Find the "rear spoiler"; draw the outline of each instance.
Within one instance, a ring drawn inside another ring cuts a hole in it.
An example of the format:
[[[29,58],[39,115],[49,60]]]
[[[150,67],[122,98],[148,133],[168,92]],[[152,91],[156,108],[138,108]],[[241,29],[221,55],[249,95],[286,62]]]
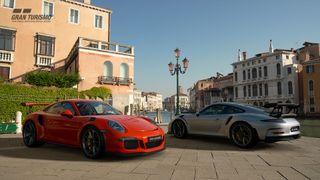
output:
[[[300,106],[299,104],[289,103],[270,103],[263,106],[266,108],[273,108],[271,112],[270,111],[270,116],[277,117],[277,118],[280,117],[286,118],[295,117],[297,116],[299,106]]]
[[[43,103],[29,102],[22,102],[21,105],[27,107],[29,107],[29,113],[33,112],[32,111],[32,107],[35,106],[46,106],[50,104],[51,103]]]

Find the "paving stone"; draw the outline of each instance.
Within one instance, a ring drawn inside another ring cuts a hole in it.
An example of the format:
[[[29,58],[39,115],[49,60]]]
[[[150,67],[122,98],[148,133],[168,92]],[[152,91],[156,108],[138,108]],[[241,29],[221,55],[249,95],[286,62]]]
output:
[[[108,174],[105,178],[105,179],[112,180],[122,180],[126,179],[135,180],[145,180],[149,177],[148,176],[147,174],[140,174],[128,173],[112,172]]]

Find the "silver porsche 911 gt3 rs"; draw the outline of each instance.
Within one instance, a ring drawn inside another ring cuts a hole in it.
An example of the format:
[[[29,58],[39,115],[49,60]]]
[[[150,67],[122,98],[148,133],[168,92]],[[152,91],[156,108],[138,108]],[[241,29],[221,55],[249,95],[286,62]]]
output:
[[[225,103],[215,103],[204,108],[196,114],[188,114],[175,117],[169,124],[168,129],[168,133],[173,135],[178,138],[182,138],[189,134],[209,135],[224,136],[229,138],[236,145],[243,148],[247,148],[256,144],[259,140],[267,142],[274,142],[284,140],[296,139],[300,137],[300,123],[295,118],[294,114],[289,113],[291,106],[283,107],[287,105],[275,105],[273,111],[245,104],[231,103],[223,102]],[[282,113],[283,110],[287,111],[286,114]]]

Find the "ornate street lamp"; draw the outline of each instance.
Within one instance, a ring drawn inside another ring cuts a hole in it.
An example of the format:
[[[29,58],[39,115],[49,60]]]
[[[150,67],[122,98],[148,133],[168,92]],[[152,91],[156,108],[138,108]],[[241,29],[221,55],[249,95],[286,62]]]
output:
[[[177,87],[177,91],[176,110],[176,114],[174,115],[179,115],[180,113],[179,93],[179,73],[184,74],[185,74],[189,64],[189,60],[186,58],[185,57],[182,61],[183,65],[183,71],[182,69],[180,63],[179,65],[180,49],[177,48],[174,50],[176,59],[176,64],[173,64],[171,61],[168,65],[170,73],[173,77],[176,73]]]

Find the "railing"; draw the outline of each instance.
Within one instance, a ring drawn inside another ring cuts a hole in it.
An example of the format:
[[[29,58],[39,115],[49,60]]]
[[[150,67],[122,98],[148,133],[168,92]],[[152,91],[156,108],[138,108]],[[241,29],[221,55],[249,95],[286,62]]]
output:
[[[38,66],[50,66],[51,68],[53,61],[53,57],[40,55],[37,55],[37,59],[36,64]]]
[[[99,78],[98,76],[99,83],[104,84],[120,85],[126,85],[128,86],[133,83],[133,82],[132,78],[115,77],[112,76],[100,76]]]
[[[5,62],[12,63],[14,58],[13,57],[14,53],[9,51],[0,50],[0,62]]]
[[[96,50],[104,51],[112,53],[116,53],[126,55],[134,55],[134,48],[133,46],[117,44],[118,43],[111,43],[102,41],[94,40],[86,38],[79,37],[78,42],[77,40],[78,47],[79,47]]]

